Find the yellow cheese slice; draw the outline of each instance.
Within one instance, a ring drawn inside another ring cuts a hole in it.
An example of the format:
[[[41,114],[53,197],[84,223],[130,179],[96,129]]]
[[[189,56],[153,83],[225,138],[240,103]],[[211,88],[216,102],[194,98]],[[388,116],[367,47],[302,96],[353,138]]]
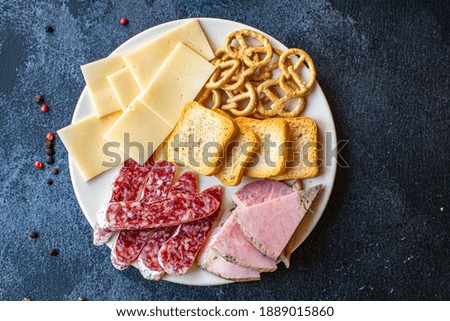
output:
[[[105,134],[104,138],[108,141],[118,145],[120,150],[138,163],[143,164],[170,133],[173,130],[153,112],[145,106],[139,100],[135,100],[123,114]]]
[[[59,130],[57,133],[73,159],[77,167],[86,181],[100,174],[101,173],[118,165],[126,159],[123,154],[118,148],[113,146],[104,139],[103,135],[120,116],[123,112],[119,111],[98,119],[95,115],[79,121]]]
[[[138,97],[140,101],[173,128],[178,121],[184,106],[187,102],[194,100],[215,69],[213,65],[182,43],[178,43],[176,47],[163,64],[148,86]]]
[[[202,29],[198,21],[193,19],[151,41],[147,44],[124,55],[123,58],[130,69],[140,88],[143,89],[148,85],[160,67],[178,43],[182,42],[208,61],[214,58],[214,54]]]
[[[94,104],[96,114],[98,118],[111,113],[120,110],[121,108],[110,85],[107,77],[124,68],[125,66],[122,56],[112,56],[83,65],[81,68],[90,96]]]
[[[107,77],[111,87],[119,104],[123,111],[129,106],[139,93],[140,89],[137,84],[132,75],[128,67],[126,67]]]

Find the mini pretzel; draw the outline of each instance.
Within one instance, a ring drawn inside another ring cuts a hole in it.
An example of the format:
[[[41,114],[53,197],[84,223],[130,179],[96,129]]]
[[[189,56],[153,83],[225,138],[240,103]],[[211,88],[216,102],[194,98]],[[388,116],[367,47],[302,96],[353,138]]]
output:
[[[303,110],[306,104],[306,99],[303,97],[292,98],[288,96],[286,96],[282,98],[283,102],[283,105],[278,112],[278,115],[282,117],[295,117],[299,115]],[[292,111],[286,111],[284,107],[285,107],[286,103],[292,99],[298,99],[297,105],[295,107]]]
[[[228,82],[233,76],[236,72],[240,66],[240,61],[236,59],[231,59],[226,61],[218,60],[215,62],[216,69],[210,78],[210,79],[206,85],[207,89],[217,89],[223,86],[228,83]]]
[[[206,102],[210,99],[212,99],[213,104],[211,108],[211,109],[215,109],[220,108],[220,107],[222,103],[222,96],[220,90],[214,89],[208,89],[204,88],[200,93],[196,101],[205,106],[206,106],[205,102]]]
[[[249,116],[254,112],[258,98],[255,90],[250,82],[246,82],[244,86],[246,90],[239,94],[235,95],[228,90],[227,93],[229,97],[227,100],[227,104],[222,105],[222,109],[228,110],[236,116]],[[248,100],[248,102],[244,109],[238,109],[238,102]]]
[[[291,97],[287,95],[282,97],[280,97],[269,88],[279,86],[278,79],[269,79],[260,85],[257,89],[258,94],[260,99],[257,105],[257,112],[261,115],[268,117],[272,117],[278,115],[284,117],[294,117],[299,115],[303,110],[305,106],[305,99],[302,97],[298,98],[297,106],[291,111],[286,111],[285,106],[287,102],[298,97]],[[272,102],[270,109],[266,109],[264,105],[268,103],[268,102]],[[263,93],[265,97],[261,97]]]
[[[215,53],[215,59],[217,59],[224,60],[224,61],[229,59],[230,58],[226,52],[224,48],[225,47],[221,47],[217,49]]]
[[[241,70],[235,75],[230,79],[231,81],[220,88],[226,91],[233,91],[242,89],[246,80],[246,78],[254,72],[254,69],[250,68],[241,68]]]
[[[283,74],[279,77],[280,88],[284,91],[286,95],[293,97],[298,97],[303,96],[311,89],[315,82],[316,74],[315,68],[311,58],[306,52],[300,49],[296,48],[291,48],[284,52],[280,57],[278,65]],[[306,63],[309,68],[310,78],[306,83],[302,80],[297,72]],[[288,58],[292,55],[298,55],[299,59],[294,66]],[[287,80],[293,80],[289,82]]]
[[[243,30],[238,30],[228,35],[225,41],[224,49],[227,54],[232,58],[241,59],[247,66],[257,68],[266,65],[271,61],[273,53],[271,44],[267,38],[260,34],[251,30],[245,29]],[[244,37],[249,37],[254,39],[260,42],[263,46],[252,47],[248,47],[245,41]],[[267,55],[260,61],[256,62],[251,59],[251,57],[254,53],[259,51],[263,52]],[[231,44],[233,40],[237,40],[239,47],[232,47]],[[260,49],[255,49],[260,47]]]
[[[282,102],[282,98],[278,97],[274,92],[269,89],[278,85],[278,79],[269,79],[258,86],[257,91],[259,97],[259,101],[257,105],[257,112],[261,115],[268,117],[272,117],[278,114],[279,110],[284,106],[281,106]],[[264,106],[268,101],[272,102],[270,109],[266,109]],[[266,99],[263,99],[262,94],[264,94]]]
[[[257,68],[251,75],[247,76],[250,81],[255,82],[264,81],[269,79],[272,78],[272,74],[271,70],[268,69],[269,65],[268,65]],[[259,53],[255,52],[252,59],[256,62],[260,61]],[[259,84],[255,86],[256,88]]]

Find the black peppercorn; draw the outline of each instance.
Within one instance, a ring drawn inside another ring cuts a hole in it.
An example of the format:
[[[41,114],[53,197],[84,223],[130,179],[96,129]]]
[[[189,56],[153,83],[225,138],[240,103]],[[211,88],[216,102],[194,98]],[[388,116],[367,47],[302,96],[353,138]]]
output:
[[[48,156],[47,158],[46,156],[46,163],[49,164],[53,164],[55,161],[53,157],[52,156]]]
[[[48,252],[49,255],[52,256],[57,256],[59,254],[59,250],[57,249],[49,249]]]
[[[54,150],[50,148],[47,148],[45,152],[47,155],[52,156],[54,155]]]
[[[52,174],[56,174],[55,175],[59,174],[59,170],[57,168],[53,168],[52,170]]]
[[[83,297],[78,297],[77,301],[87,301],[87,298]]]
[[[49,179],[46,180],[46,184],[48,185],[52,185],[53,184],[53,180],[49,178]]]
[[[37,93],[34,97],[34,101],[37,103],[43,103],[44,101],[44,97],[42,95],[38,94]]]
[[[52,33],[54,30],[55,29],[51,26],[49,25],[45,27],[45,31],[48,33]]]
[[[47,148],[52,149],[54,145],[53,142],[54,141],[49,140],[45,140],[44,144]]]
[[[34,231],[30,231],[28,234],[29,237],[32,238],[37,238],[39,234],[37,233],[39,232]]]

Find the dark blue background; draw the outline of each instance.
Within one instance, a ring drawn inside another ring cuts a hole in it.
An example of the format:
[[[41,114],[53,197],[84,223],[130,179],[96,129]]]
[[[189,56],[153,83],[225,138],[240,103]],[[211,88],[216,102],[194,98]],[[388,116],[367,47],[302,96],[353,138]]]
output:
[[[313,1],[47,1],[0,1],[0,133],[1,137],[0,204],[0,300],[19,300],[26,296],[34,300],[73,300],[80,296],[93,300],[321,300],[450,299],[449,280],[449,88],[449,4],[445,1]],[[91,229],[83,216],[73,192],[68,171],[66,150],[58,140],[56,147],[58,174],[52,187],[44,183],[50,175],[50,165],[43,172],[33,169],[33,160],[44,158],[43,140],[47,131],[54,131],[70,123],[75,105],[84,85],[79,65],[105,56],[130,37],[148,28],[170,20],[196,16],[218,17],[246,23],[273,35],[288,46],[304,48],[315,60],[319,81],[331,105],[339,138],[351,140],[342,153],[351,167],[338,170],[335,187],[327,209],[317,227],[293,257],[291,269],[263,275],[262,281],[216,287],[189,287],[166,282],[154,283],[145,281],[135,268],[120,272],[111,267],[108,248],[91,245]],[[43,93],[51,111],[44,115],[33,101],[35,92]],[[60,248],[60,256],[48,256],[47,249]],[[29,239],[28,230],[38,230],[39,239]],[[125,28],[119,24],[120,17],[127,17],[130,22]],[[56,28],[52,35],[43,30],[48,23]]]

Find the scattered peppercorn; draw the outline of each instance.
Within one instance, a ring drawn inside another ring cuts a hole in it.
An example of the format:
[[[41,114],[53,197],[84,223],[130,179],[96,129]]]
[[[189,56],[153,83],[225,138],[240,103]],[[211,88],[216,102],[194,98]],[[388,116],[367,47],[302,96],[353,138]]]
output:
[[[59,170],[57,168],[53,168],[52,170],[52,174],[56,174],[55,175],[59,174]]]
[[[53,157],[51,156],[47,156],[45,161],[46,161],[47,164],[53,164],[55,161]]]
[[[125,25],[129,24],[128,23],[128,20],[125,18],[121,18],[120,23],[120,24]]]
[[[47,148],[45,152],[48,156],[53,156],[54,154],[54,150],[50,148]]]
[[[48,252],[49,255],[52,256],[57,256],[59,254],[59,250],[57,249],[49,249]]]
[[[27,297],[25,297],[21,300],[24,301],[31,301],[31,299]]]
[[[34,163],[34,167],[38,169],[42,169],[43,167],[43,166],[42,162],[38,161],[35,161]]]
[[[78,297],[77,301],[87,301],[87,298],[83,297]]]
[[[52,147],[53,149],[53,141],[46,139],[48,140],[45,140],[44,144],[46,147],[51,149]]]
[[[48,33],[53,33],[54,32],[54,28],[51,26],[49,25],[45,27],[45,31]]]
[[[44,97],[42,95],[38,94],[37,93],[34,97],[34,101],[37,103],[43,103],[44,101]]]
[[[54,137],[54,134],[52,132],[48,132],[46,135],[47,140],[52,141],[53,141]]]
[[[44,113],[48,111],[48,107],[45,103],[43,104],[42,104],[40,108],[43,113],[44,111]]]
[[[47,185],[52,185],[53,184],[53,180],[49,178],[49,179],[46,180]]]
[[[28,234],[29,237],[32,238],[37,238],[39,236],[38,232],[34,231],[30,231]]]

